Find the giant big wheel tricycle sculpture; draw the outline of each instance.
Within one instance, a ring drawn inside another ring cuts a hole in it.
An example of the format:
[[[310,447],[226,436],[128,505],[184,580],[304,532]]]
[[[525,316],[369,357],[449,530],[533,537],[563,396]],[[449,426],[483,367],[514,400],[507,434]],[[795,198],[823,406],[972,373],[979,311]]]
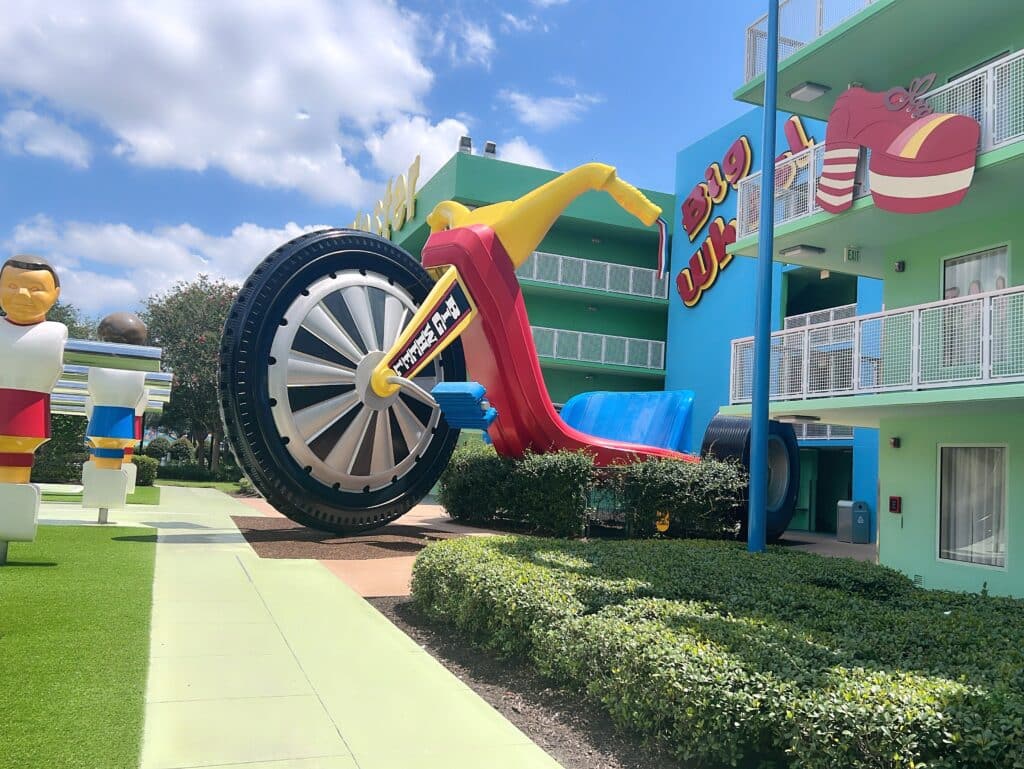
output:
[[[349,533],[381,526],[405,513],[429,492],[445,468],[462,427],[484,428],[499,453],[509,456],[566,449],[589,450],[599,466],[657,457],[699,462],[697,457],[668,449],[588,435],[569,426],[556,414],[545,386],[515,270],[529,257],[565,208],[585,191],[603,190],[646,225],[663,224],[661,210],[604,164],[591,163],[568,172],[518,199],[470,210],[454,201],[441,202],[427,218],[432,233],[422,252],[422,265],[391,242],[360,231],[333,229],[307,234],[284,245],[265,259],[240,291],[225,328],[220,367],[222,412],[229,442],[253,485],[282,513],[304,525],[337,533]],[[780,536],[792,515],[798,482],[797,444],[791,427],[772,422],[769,538]],[[707,429],[702,452],[748,460],[749,428],[745,419],[717,417]]]

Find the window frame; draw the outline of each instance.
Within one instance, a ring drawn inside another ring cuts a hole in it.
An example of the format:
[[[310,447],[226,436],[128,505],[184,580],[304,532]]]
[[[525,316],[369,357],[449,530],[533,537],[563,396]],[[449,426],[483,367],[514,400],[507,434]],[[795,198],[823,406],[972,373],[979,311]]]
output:
[[[1011,563],[1009,502],[1011,478],[1010,471],[1010,448],[1007,442],[939,442],[936,449],[935,504],[935,519],[934,556],[936,564],[951,564],[955,566],[985,569],[999,573],[1007,573]],[[1003,506],[1005,541],[1006,547],[1003,565],[986,564],[941,557],[942,499],[942,452],[943,448],[998,448],[1003,450],[1003,469],[1004,475]]]

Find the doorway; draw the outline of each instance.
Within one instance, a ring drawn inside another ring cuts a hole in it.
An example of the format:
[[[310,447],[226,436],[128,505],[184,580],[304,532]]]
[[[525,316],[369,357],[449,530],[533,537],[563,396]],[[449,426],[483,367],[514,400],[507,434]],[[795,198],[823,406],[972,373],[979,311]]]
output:
[[[795,512],[789,529],[828,534],[836,533],[836,510],[838,501],[852,499],[853,453],[851,448],[823,448],[816,447],[800,449],[800,483]]]

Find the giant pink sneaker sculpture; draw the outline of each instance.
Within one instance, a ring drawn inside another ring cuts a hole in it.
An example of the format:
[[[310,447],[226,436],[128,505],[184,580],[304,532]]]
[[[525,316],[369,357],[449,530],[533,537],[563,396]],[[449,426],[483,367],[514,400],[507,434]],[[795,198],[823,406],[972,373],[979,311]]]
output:
[[[933,85],[935,74],[913,80],[910,89],[896,87],[884,93],[868,91],[861,87],[851,87],[839,97],[831,112],[827,127],[823,168],[818,184],[817,202],[826,212],[839,213],[852,206],[855,179],[861,146],[872,150],[869,167],[871,193],[876,206],[883,210],[901,213],[926,213],[954,206],[963,199],[972,181],[981,129],[977,121],[966,115],[934,113],[921,96]]]

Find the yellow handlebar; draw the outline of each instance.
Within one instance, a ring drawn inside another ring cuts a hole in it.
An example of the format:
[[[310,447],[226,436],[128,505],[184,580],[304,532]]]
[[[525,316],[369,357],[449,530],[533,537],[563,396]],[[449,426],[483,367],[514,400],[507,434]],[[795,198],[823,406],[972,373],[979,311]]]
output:
[[[648,226],[653,225],[661,214],[661,209],[650,201],[640,190],[627,182],[616,176],[606,184],[605,189],[622,208]]]

